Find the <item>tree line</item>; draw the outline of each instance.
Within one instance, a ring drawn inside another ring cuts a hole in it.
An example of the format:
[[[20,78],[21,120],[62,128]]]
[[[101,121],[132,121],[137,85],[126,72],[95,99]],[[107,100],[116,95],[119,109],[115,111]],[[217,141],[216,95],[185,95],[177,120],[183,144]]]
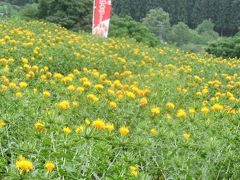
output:
[[[238,32],[240,25],[240,0],[113,0],[113,5],[114,13],[120,16],[125,16],[127,15],[133,17],[134,20],[141,21],[145,17],[150,10],[155,8],[160,7],[165,11],[169,13],[170,17],[170,23],[173,25],[179,22],[183,22],[187,24],[191,28],[196,28],[203,20],[207,19],[211,19],[215,25],[215,29],[220,35],[231,36]]]
[[[196,28],[202,21],[206,19],[210,19],[215,25],[215,29],[220,35],[231,36],[238,32],[240,27],[240,0],[113,0],[113,13],[117,15],[122,17],[126,16],[130,16],[137,21],[141,21],[147,14],[151,9],[160,8],[169,13],[170,17],[170,21],[171,25],[177,24],[179,22],[183,22],[187,24],[190,28]],[[40,3],[42,2],[49,3],[56,6],[53,11],[62,3],[62,0],[4,0],[6,2],[17,5],[24,5],[27,3]],[[85,8],[84,12],[91,12],[93,0],[72,0],[68,1],[65,1],[65,3],[74,3],[82,6],[81,9]],[[82,14],[84,18],[85,18],[86,14]]]

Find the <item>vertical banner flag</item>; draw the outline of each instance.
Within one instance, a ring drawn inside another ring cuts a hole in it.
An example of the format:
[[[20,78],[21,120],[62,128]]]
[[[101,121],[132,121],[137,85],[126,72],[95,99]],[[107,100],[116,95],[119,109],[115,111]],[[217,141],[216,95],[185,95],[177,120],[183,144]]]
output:
[[[111,0],[94,0],[93,18],[93,22],[92,33],[98,35],[105,37],[109,36],[108,35],[109,26],[110,22],[111,11],[112,5]]]

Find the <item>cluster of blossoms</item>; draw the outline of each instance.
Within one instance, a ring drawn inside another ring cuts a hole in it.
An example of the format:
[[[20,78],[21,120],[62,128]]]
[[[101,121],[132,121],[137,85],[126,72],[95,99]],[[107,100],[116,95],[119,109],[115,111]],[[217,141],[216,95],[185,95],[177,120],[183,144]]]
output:
[[[32,162],[21,155],[16,162],[16,164],[15,164],[17,169],[21,172],[19,173],[23,173],[32,171],[34,167]],[[55,168],[55,164],[53,162],[47,161],[44,165],[44,169],[45,167],[48,172],[52,172]]]
[[[88,126],[92,124],[93,127],[98,130],[105,129],[109,132],[111,133],[115,128],[114,124],[110,123],[105,123],[104,120],[100,119],[97,119],[91,122],[89,119],[86,119],[85,121],[85,125]],[[46,132],[45,122],[44,124],[44,122],[37,121],[39,122],[36,122],[34,126],[35,126],[35,130],[38,132]],[[123,126],[119,128],[119,132],[121,136],[125,136],[129,134],[129,128],[125,126]],[[76,126],[75,131],[77,133],[82,133],[85,129],[86,127],[83,125],[78,125],[80,126]],[[68,126],[64,126],[62,130],[66,135],[70,134],[72,132],[72,128],[71,128]],[[152,131],[157,131],[156,130],[156,129],[152,130],[151,131],[152,134],[157,134],[153,132]]]

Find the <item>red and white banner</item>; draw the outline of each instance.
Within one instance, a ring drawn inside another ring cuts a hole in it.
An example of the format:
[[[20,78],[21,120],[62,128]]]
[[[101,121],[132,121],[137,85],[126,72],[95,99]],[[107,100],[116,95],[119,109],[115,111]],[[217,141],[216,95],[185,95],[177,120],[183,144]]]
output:
[[[94,0],[93,20],[93,22],[92,33],[98,35],[105,37],[109,36],[108,35],[110,20],[112,4],[111,0]]]

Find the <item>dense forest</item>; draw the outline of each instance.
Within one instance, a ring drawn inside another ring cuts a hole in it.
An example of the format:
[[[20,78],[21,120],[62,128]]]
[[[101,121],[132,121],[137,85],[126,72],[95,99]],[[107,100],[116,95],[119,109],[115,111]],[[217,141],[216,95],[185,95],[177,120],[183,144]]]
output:
[[[183,22],[187,24],[190,28],[196,28],[203,20],[207,19],[211,19],[215,25],[215,29],[220,35],[231,36],[238,32],[238,28],[240,27],[240,0],[113,0],[113,13],[114,13],[120,16],[130,16],[137,21],[141,21],[148,14],[149,10],[160,7],[165,11],[170,14],[170,21],[172,25],[179,22]],[[7,2],[17,5],[23,5],[27,3],[31,3],[36,2],[40,3],[47,2],[53,2],[61,4],[62,0],[53,1],[43,0],[4,0]],[[84,12],[90,12],[92,8],[92,0],[82,0],[77,2],[76,0],[72,0],[70,1],[64,1],[67,3],[76,1],[76,3],[81,4],[85,8],[90,9]]]
[[[240,0],[114,0],[113,3],[115,13],[121,16],[129,15],[138,21],[145,17],[149,10],[157,7],[161,7],[162,9],[170,14],[170,20],[171,24],[176,24],[181,21],[186,23],[189,27],[194,28],[204,20],[207,19],[211,19],[215,25],[215,30],[222,35],[230,36],[236,33],[240,25]]]

